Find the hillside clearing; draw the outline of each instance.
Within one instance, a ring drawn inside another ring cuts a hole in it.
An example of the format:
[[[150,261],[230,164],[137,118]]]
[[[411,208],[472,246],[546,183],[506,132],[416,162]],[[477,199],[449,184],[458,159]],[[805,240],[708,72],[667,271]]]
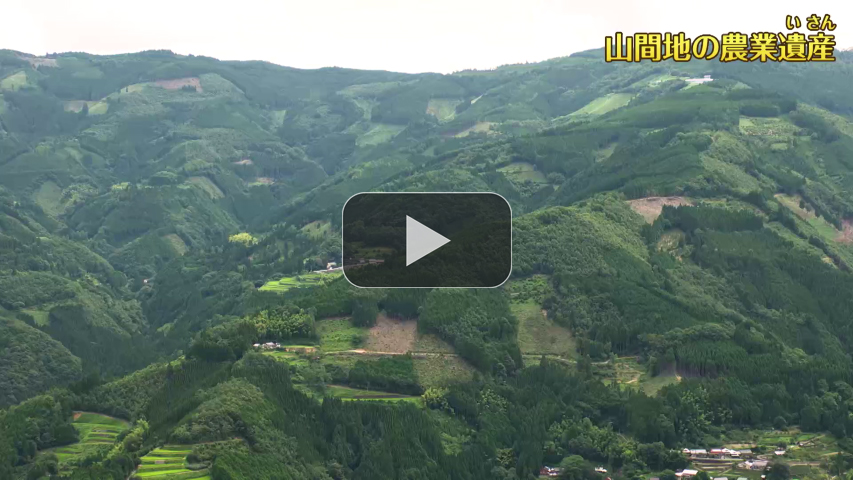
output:
[[[663,206],[667,205],[671,206],[692,205],[691,201],[683,197],[675,196],[671,197],[649,197],[632,200],[627,202],[635,212],[643,216],[647,223],[653,223],[656,218],[662,213]]]
[[[417,322],[413,320],[404,320],[393,318],[381,314],[377,317],[376,324],[369,331],[365,346],[366,350],[370,351],[400,353],[405,353],[413,350],[417,333]]]
[[[213,199],[223,198],[224,194],[220,188],[210,179],[204,176],[194,176],[187,179],[187,182],[192,185],[199,187]]]
[[[611,93],[597,98],[580,109],[573,112],[568,116],[598,116],[616,109],[627,105],[633,97],[633,94],[623,93]]]
[[[357,138],[356,145],[360,147],[366,147],[378,145],[389,141],[405,129],[405,126],[388,124],[377,123],[372,125],[368,131]]]
[[[330,318],[318,320],[315,325],[317,334],[320,338],[320,350],[323,352],[334,352],[345,351],[361,347],[368,335],[368,331],[366,328],[353,326],[349,317],[343,318]]]
[[[537,304],[533,302],[511,304],[511,311],[517,317],[519,322],[518,341],[520,349],[523,354],[554,354],[569,357],[574,356],[576,347],[575,342],[569,330],[556,324],[548,318],[546,312]]]
[[[22,71],[15,73],[10,75],[0,80],[0,90],[5,90],[16,91],[28,85],[28,78],[26,73]]]
[[[155,85],[168,90],[176,90],[181,89],[184,87],[193,87],[198,92],[203,92],[199,77],[185,77],[187,78],[182,78],[166,80],[158,80],[154,82]]]
[[[497,132],[492,131],[493,122],[477,122],[476,124],[455,134],[454,137],[461,138],[466,137],[470,135],[480,133],[484,133],[490,135]]]
[[[529,181],[535,183],[548,183],[545,175],[532,164],[525,162],[514,162],[497,170],[501,172],[512,181],[523,183]]]
[[[445,122],[451,120],[455,117],[456,107],[461,103],[461,99],[430,99],[426,109],[426,113],[433,116],[441,122]]]

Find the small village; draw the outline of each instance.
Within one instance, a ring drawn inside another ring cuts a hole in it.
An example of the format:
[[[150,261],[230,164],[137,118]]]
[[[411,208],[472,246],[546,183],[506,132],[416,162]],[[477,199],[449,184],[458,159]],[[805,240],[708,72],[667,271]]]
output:
[[[774,445],[761,444],[752,448],[744,448],[751,444],[733,444],[731,448],[684,448],[679,451],[690,461],[689,467],[674,472],[675,477],[679,479],[695,478],[701,472],[706,472],[711,480],[752,480],[765,479],[767,470],[774,460],[783,459],[792,466],[805,469],[813,468],[826,468],[825,461],[816,461],[815,455],[821,457],[826,455],[823,450],[826,446],[820,443],[828,441],[832,443],[830,439],[809,435],[806,441],[791,441],[789,450],[780,444]],[[556,478],[562,475],[564,469],[554,466],[545,466],[540,469],[539,478]],[[606,468],[599,466],[593,470],[606,480],[610,480]],[[645,480],[661,480],[660,475],[648,476]],[[795,439],[800,434],[794,434]]]

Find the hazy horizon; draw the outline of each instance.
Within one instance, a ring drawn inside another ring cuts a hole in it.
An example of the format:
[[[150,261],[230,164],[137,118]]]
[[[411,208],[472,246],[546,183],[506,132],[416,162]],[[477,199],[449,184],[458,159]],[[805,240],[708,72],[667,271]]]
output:
[[[853,20],[853,6],[843,1],[823,2],[821,6],[804,8],[791,0],[779,1],[770,10],[764,6],[730,0],[714,2],[713,8],[690,8],[675,0],[617,1],[606,5],[552,0],[504,1],[471,0],[467,1],[437,0],[428,4],[413,4],[392,0],[366,0],[356,3],[337,0],[310,3],[246,0],[236,7],[156,0],[129,7],[102,0],[71,3],[45,0],[4,6],[7,18],[14,19],[0,30],[0,47],[42,56],[48,53],[82,52],[104,55],[168,49],[178,54],[207,56],[223,60],[261,60],[284,66],[307,69],[333,67],[413,73],[433,72],[444,73],[470,69],[487,70],[503,65],[542,61],[604,46],[604,37],[615,33],[683,31],[691,37],[701,34],[721,35],[733,31],[748,33],[762,31],[785,32],[785,14],[798,15],[804,22],[807,15],[830,13],[838,27],[834,32],[839,49],[853,46],[849,22]]]

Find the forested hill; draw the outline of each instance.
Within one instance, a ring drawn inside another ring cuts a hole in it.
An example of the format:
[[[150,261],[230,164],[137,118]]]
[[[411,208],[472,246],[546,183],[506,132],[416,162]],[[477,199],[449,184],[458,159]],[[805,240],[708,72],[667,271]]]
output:
[[[412,75],[339,69],[299,70],[258,62],[227,62],[160,51],[111,56],[71,53],[40,57],[0,50],[0,409],[0,478],[126,478],[139,466],[141,476],[226,479],[531,478],[542,465],[564,464],[566,478],[597,480],[592,464],[607,464],[613,478],[645,478],[687,466],[680,447],[749,443],[752,428],[823,432],[840,451],[853,447],[853,222],[853,54],[840,51],[832,64],[604,63],[602,50],[486,71]],[[514,273],[506,286],[490,291],[357,290],[335,274],[310,273],[340,260],[340,208],[352,194],[367,191],[494,191],[509,199],[514,213]],[[301,346],[303,352],[251,353],[259,341]],[[393,336],[417,321],[408,343]],[[630,364],[637,377],[625,379],[618,369]],[[349,400],[391,396],[394,403]],[[116,418],[72,415],[74,410],[94,412]]]

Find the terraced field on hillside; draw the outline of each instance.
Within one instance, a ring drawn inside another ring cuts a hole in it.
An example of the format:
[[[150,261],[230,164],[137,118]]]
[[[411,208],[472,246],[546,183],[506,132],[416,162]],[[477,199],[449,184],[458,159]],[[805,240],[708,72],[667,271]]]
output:
[[[73,426],[78,430],[81,439],[76,443],[50,450],[55,453],[61,464],[70,463],[102,448],[108,448],[112,446],[119,434],[128,428],[129,424],[123,420],[95,413],[85,412],[74,412]]]
[[[209,470],[205,468],[191,469],[192,466],[187,463],[186,458],[192,451],[192,445],[167,445],[153,450],[141,458],[141,463],[137,470],[131,478],[136,478],[160,480],[182,480],[187,479],[210,480]]]
[[[283,293],[294,288],[313,287],[321,284],[325,281],[334,279],[341,275],[340,271],[325,273],[311,273],[290,277],[285,277],[278,280],[269,281],[259,288],[260,291],[269,291]]]

